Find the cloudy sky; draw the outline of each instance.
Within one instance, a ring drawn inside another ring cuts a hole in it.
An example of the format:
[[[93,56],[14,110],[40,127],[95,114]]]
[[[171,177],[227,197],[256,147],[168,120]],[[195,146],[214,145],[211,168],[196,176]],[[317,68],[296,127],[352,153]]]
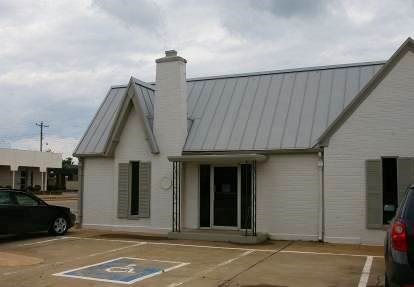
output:
[[[51,126],[45,130],[45,140],[51,150],[69,155],[84,132],[110,85],[127,83],[131,75],[145,81],[153,81],[155,76],[155,58],[162,56],[165,49],[175,49],[188,60],[187,69],[189,77],[334,64],[387,59],[414,30],[414,0],[366,1],[280,0],[231,0],[227,1],[171,0],[152,1],[148,0],[40,0],[36,1],[0,0],[0,147],[39,149],[39,128],[34,124],[42,120]]]

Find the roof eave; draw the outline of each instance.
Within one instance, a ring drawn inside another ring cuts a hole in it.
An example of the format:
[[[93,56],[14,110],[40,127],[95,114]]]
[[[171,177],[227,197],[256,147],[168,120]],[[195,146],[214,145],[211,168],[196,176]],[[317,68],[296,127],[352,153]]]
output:
[[[79,158],[94,157],[108,157],[103,153],[95,153],[81,154],[73,153],[72,155],[75,157]]]
[[[75,156],[75,154],[77,154],[81,155],[83,153],[78,153],[80,147],[82,143],[85,139],[85,137],[90,129],[98,114],[107,98],[108,98],[110,94],[112,89],[115,89],[125,87],[123,86],[111,86],[108,90],[106,95],[104,99],[101,103],[99,107],[96,111],[93,117],[84,133],[78,143],[73,152],[73,156]],[[77,155],[76,157],[78,157]]]
[[[252,153],[246,154],[241,153],[237,154],[209,154],[189,155],[173,156],[169,156],[168,159],[171,162],[193,162],[206,163],[210,163],[227,162],[225,163],[234,162],[249,162],[256,161],[258,162],[267,160],[267,156],[260,154],[256,153]]]
[[[181,153],[184,155],[190,155],[213,154],[252,154],[250,153],[259,154],[287,154],[310,153],[316,153],[321,151],[322,150],[318,147],[314,147],[310,148],[289,148],[277,149],[247,150],[207,150],[203,151],[189,150],[185,150]]]

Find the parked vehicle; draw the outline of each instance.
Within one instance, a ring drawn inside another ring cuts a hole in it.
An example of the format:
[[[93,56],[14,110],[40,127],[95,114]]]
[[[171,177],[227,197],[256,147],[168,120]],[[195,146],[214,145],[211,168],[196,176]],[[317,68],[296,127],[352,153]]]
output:
[[[404,287],[414,286],[414,185],[412,185],[407,189],[405,197],[401,203],[394,218],[391,223],[385,239],[385,263],[386,267],[385,282],[386,280],[385,286],[406,286]]]
[[[71,213],[69,208],[58,206],[50,205],[34,195],[23,191],[11,189],[0,189],[0,234],[16,234],[43,231],[47,231],[52,234],[57,235],[62,235],[66,233],[68,229],[74,225],[76,217],[73,213]]]

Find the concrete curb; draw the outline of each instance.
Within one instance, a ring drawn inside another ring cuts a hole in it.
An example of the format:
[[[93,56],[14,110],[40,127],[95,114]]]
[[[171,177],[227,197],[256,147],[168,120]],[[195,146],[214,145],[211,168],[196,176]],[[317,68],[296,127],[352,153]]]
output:
[[[76,197],[40,197],[42,200],[47,201],[58,201],[73,200],[77,200],[80,198]]]

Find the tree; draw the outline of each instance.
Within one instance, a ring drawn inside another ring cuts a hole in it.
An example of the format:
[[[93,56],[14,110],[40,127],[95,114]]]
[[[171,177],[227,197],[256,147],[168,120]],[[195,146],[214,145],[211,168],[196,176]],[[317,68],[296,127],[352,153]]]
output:
[[[62,160],[62,169],[70,169],[75,168],[78,166],[75,163],[74,159],[71,157],[67,157],[67,158]]]

